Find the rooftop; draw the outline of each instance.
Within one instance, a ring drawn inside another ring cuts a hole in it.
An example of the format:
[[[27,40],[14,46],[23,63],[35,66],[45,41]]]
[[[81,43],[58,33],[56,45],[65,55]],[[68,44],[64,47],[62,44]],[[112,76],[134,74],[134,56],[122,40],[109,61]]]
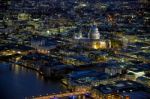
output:
[[[130,98],[131,99],[150,99],[150,94],[146,92],[140,91],[136,91],[138,92],[128,92],[121,94],[124,96],[129,96]]]
[[[110,84],[103,86],[98,86],[96,89],[105,94],[115,93],[115,92],[119,93],[126,92],[130,92],[131,90],[134,91],[141,90],[145,88],[140,84],[136,82],[132,81],[119,81],[114,84]]]

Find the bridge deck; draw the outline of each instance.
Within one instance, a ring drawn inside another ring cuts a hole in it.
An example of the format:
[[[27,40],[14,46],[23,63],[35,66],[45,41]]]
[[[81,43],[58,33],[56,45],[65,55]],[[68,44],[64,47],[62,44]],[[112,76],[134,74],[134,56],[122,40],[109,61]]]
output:
[[[74,96],[82,95],[87,93],[89,92],[69,92],[67,93],[63,93],[51,95],[45,96],[41,96],[33,98],[34,99],[48,99],[56,97],[59,98],[70,96],[76,95]]]

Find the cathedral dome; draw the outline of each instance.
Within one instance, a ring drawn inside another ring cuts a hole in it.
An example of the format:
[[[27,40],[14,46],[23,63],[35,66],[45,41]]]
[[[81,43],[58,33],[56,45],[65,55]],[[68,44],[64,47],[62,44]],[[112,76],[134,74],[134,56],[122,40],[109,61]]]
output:
[[[90,32],[89,33],[89,39],[97,40],[100,39],[100,34],[98,29],[96,25],[93,25],[91,28]]]

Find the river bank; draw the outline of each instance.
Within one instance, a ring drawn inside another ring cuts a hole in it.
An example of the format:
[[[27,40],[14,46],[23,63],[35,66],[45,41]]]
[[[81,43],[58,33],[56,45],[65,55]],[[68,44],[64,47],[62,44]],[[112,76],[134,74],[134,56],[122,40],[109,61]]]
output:
[[[5,62],[0,62],[0,81],[0,99],[24,99],[25,97],[29,97],[43,95],[49,94],[62,92],[66,91],[66,89],[64,85],[57,81],[52,80],[48,79],[46,79],[33,70],[26,68],[23,67],[18,65]]]

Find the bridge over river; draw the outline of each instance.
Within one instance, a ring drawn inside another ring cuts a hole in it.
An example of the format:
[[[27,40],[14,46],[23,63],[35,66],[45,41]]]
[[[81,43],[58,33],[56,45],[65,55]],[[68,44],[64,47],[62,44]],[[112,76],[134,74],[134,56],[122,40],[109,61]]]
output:
[[[79,91],[75,92],[70,92],[55,94],[53,94],[45,96],[33,97],[31,98],[34,99],[56,99],[54,98],[58,99],[56,98],[61,99],[66,99],[67,97],[74,96],[79,97],[76,99],[85,99],[85,95],[89,93],[88,91]]]

